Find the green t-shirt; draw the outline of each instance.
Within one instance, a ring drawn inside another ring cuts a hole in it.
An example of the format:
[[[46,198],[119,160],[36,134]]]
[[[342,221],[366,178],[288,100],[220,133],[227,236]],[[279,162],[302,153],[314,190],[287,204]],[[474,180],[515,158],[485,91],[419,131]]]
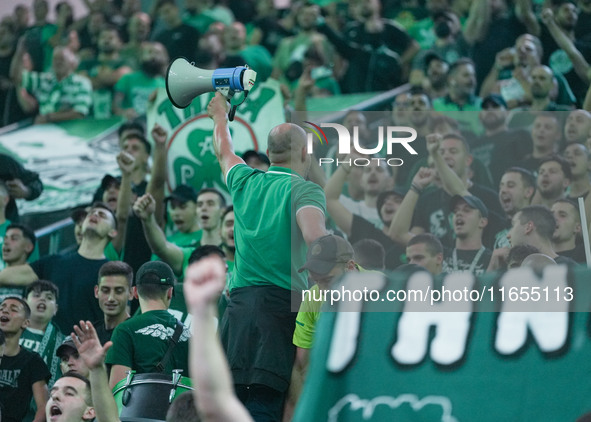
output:
[[[339,312],[346,303],[336,303],[320,318],[304,389],[292,422],[341,421],[394,421],[398,422],[473,421],[486,422],[509,421],[574,421],[591,409],[591,380],[584,375],[591,369],[591,339],[588,334],[591,271],[586,268],[567,268],[563,266],[546,266],[543,282],[530,268],[520,268],[504,273],[492,273],[472,278],[462,274],[448,275],[443,281],[448,288],[482,292],[481,300],[464,302],[461,309],[458,302],[436,303],[437,311],[419,311],[410,295],[410,289],[430,287],[441,291],[441,280],[430,281],[428,276],[413,280],[407,273],[395,272],[388,275],[383,284],[366,283],[361,274],[352,273],[350,280],[343,279],[344,285],[380,290],[380,299],[393,298],[391,292],[407,292],[407,301],[367,300]],[[509,300],[507,290],[533,292],[532,286],[546,285],[549,291],[561,293],[560,310],[556,307],[556,298],[527,301]],[[544,312],[530,311],[534,305]],[[505,294],[503,301],[500,292],[503,286]]]
[[[122,76],[116,84],[114,88],[115,92],[123,93],[124,98],[121,104],[122,108],[132,108],[139,114],[146,114],[150,94],[157,88],[165,87],[165,81],[163,77],[159,76],[153,78],[147,77],[142,71],[137,71]]]
[[[137,315],[118,325],[113,332],[112,339],[113,345],[107,354],[106,363],[112,365],[123,365],[131,368],[139,373],[157,372],[156,367],[166,353],[169,340],[173,335],[177,319],[165,310],[156,310]],[[190,331],[186,326],[163,371],[170,374],[173,369],[183,369],[185,374],[188,374],[188,350]]]
[[[275,285],[290,290],[300,290],[307,287],[306,273],[297,273],[305,262],[307,248],[296,220],[296,214],[304,208],[313,207],[325,214],[326,204],[324,193],[319,185],[305,180],[299,175],[284,167],[271,166],[267,172],[253,169],[241,163],[231,168],[226,175],[227,186],[233,201],[236,219],[234,232],[236,249],[235,258],[235,269],[231,287]],[[277,247],[282,242],[287,243],[288,237],[291,241],[290,247]]]

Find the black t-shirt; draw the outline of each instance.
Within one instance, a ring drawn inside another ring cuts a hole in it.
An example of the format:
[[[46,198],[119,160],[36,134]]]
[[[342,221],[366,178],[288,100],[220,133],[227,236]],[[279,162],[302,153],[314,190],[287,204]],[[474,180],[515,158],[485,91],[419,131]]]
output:
[[[3,422],[21,422],[27,413],[33,394],[32,389],[32,385],[37,382],[43,380],[47,383],[51,377],[51,373],[41,357],[37,353],[31,352],[21,347],[19,353],[15,356],[3,356],[0,362],[0,401],[2,405],[2,413],[1,417]]]
[[[480,160],[489,171],[492,178],[493,186],[497,189],[499,185],[501,177],[506,169],[517,165],[526,155],[532,151],[532,144],[531,137],[527,131],[519,129],[517,130],[508,130],[490,136],[484,135],[474,140],[470,147],[472,155],[476,158]]]
[[[453,229],[451,221],[452,215],[449,205],[451,198],[443,189],[438,188],[428,191],[421,195],[415,209],[412,226],[418,226],[429,232],[439,238],[444,247],[453,248],[455,243]],[[491,189],[475,184],[468,189],[471,194],[477,197],[485,204],[489,211],[488,224],[484,229],[483,238],[483,244],[488,248],[492,248],[494,244],[495,236],[504,226],[504,213],[499,202],[497,193]]]
[[[490,249],[482,247],[482,253],[479,249],[475,250],[460,250],[455,248],[450,250],[446,248],[444,252],[443,271],[445,273],[464,272],[469,271],[476,275],[483,274],[487,270],[492,254]]]
[[[486,77],[493,65],[495,60],[496,54],[505,48],[513,46],[518,36],[527,32],[523,24],[514,15],[505,15],[505,16],[494,18],[490,23],[488,32],[481,41],[476,42],[472,47],[472,57],[476,65],[476,72],[479,86]]]
[[[544,55],[542,59],[542,63],[551,67],[553,71],[562,74],[566,80],[573,93],[577,99],[577,105],[581,108],[588,86],[577,74],[571,61],[567,54],[558,46],[554,39],[550,34],[545,25],[542,25],[542,31],[540,39],[542,43]],[[591,60],[591,45],[588,39],[583,40],[578,38],[574,41],[574,45],[588,62]]]
[[[578,263],[582,264],[586,264],[586,258],[584,248],[582,244],[579,244],[573,249],[559,252],[559,256],[569,258]]]
[[[93,260],[85,258],[76,251],[65,255],[53,255],[42,258],[30,264],[33,270],[40,279],[49,280],[56,284],[59,288],[58,311],[54,320],[62,332],[68,333],[72,331],[74,325],[83,320],[95,321],[103,318],[103,314],[94,295],[94,287],[97,283],[99,270],[102,265],[108,261],[104,259]]]
[[[351,244],[353,244],[362,239],[371,239],[380,243],[383,247],[385,251],[385,265],[386,269],[392,270],[396,268],[400,265],[405,262],[405,248],[396,243],[391,239],[382,231],[373,224],[361,217],[353,213],[353,218],[351,230],[351,234],[348,239]]]
[[[569,266],[573,266],[578,265],[576,261],[573,259],[565,255],[564,256],[562,251],[560,255],[559,255],[555,258],[554,259],[557,264],[565,264]]]
[[[171,61],[179,57],[185,57],[190,61],[194,61],[200,35],[197,29],[187,24],[184,23],[175,28],[163,30],[155,39],[166,47],[169,57]]]
[[[581,39],[587,35],[591,34],[591,13],[582,11],[579,14],[576,26],[575,27],[575,39]]]
[[[362,45],[368,45],[375,48],[384,45],[401,56],[412,42],[412,38],[408,34],[403,28],[391,21],[383,20],[383,31],[378,33],[368,33],[365,29],[364,23],[353,21],[347,24],[343,31],[344,36],[346,39]]]

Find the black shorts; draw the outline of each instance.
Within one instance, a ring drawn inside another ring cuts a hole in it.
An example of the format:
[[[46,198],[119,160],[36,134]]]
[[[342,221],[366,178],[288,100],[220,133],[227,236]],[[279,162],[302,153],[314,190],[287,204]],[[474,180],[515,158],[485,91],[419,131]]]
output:
[[[222,321],[221,334],[222,341],[234,379],[234,384],[242,384],[246,385],[261,384],[282,392],[288,390],[295,356],[295,348],[293,338],[297,313],[291,311],[291,291],[274,286],[252,286],[233,289],[230,295],[230,300]]]

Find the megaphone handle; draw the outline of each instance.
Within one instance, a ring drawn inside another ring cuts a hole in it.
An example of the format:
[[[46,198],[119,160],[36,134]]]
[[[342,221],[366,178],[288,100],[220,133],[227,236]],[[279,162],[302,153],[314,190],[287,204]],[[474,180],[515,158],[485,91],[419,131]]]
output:
[[[233,121],[234,119],[237,108],[237,105],[232,105],[232,106],[228,115],[229,121]]]

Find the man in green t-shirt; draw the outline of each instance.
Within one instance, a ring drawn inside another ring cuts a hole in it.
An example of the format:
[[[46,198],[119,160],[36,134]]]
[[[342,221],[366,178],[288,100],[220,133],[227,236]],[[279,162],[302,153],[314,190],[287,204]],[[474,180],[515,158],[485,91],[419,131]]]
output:
[[[234,151],[228,124],[228,102],[218,92],[208,106],[208,112],[214,123],[214,149],[231,195],[236,218],[234,227],[235,263],[229,303],[221,326],[221,337],[231,367],[237,395],[255,419],[281,420],[284,402],[290,381],[295,351],[292,341],[296,315],[291,311],[291,292],[308,288],[306,274],[297,272],[304,265],[307,246],[325,234],[325,197],[320,186],[305,180],[312,160],[306,151],[307,136],[303,129],[293,124],[282,124],[269,131],[267,153],[272,164],[267,172],[250,168]]]
[[[139,300],[142,313],[118,325],[115,329],[111,338],[113,345],[106,356],[106,363],[112,365],[109,384],[112,389],[126,375],[126,371],[135,370],[138,374],[154,372],[160,372],[171,373],[172,369],[180,369],[188,374],[188,343],[190,335],[189,329],[183,326],[177,343],[168,355],[167,351],[178,322],[167,310],[171,301],[175,283],[175,279],[172,269],[162,261],[150,261],[141,266],[137,273],[134,294]],[[158,367],[163,367],[163,371],[159,371]]]

